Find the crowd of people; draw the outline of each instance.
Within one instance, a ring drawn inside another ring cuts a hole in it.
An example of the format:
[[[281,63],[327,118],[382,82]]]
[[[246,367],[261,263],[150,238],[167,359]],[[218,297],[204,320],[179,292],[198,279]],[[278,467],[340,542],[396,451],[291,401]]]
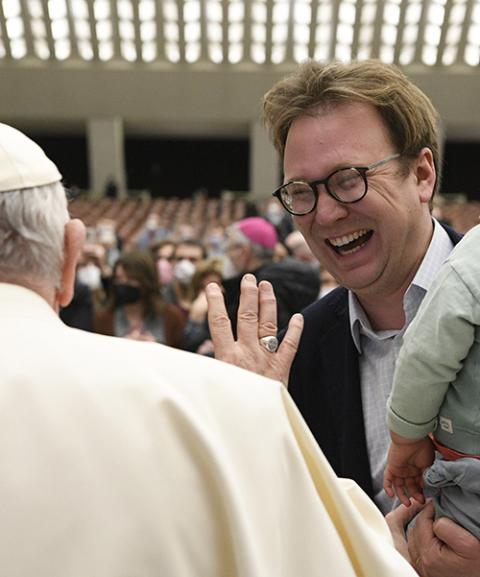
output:
[[[271,207],[279,203],[273,198],[263,210],[249,206],[250,215],[223,226],[217,221],[200,240],[195,234],[199,230],[187,223],[168,229],[159,212],[151,211],[134,237],[128,243],[118,235],[116,220],[101,217],[88,231],[89,242],[84,247],[78,266],[73,302],[60,313],[64,321],[71,326],[103,334],[158,342],[193,352],[210,355],[214,353],[208,327],[205,288],[209,282],[216,282],[222,287],[227,303],[229,316],[234,327],[239,302],[241,277],[248,272],[254,273],[258,280],[269,280],[275,288],[279,327],[285,327],[293,314],[300,311],[337,285],[333,277],[321,279],[327,272],[322,270],[301,235],[295,230],[288,214],[279,219]]]

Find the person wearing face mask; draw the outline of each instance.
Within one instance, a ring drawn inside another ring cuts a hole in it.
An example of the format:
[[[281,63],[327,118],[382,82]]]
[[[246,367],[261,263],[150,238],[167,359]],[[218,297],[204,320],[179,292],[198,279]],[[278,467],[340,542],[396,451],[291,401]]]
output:
[[[171,283],[162,288],[162,294],[167,302],[177,305],[181,309],[184,314],[185,322],[188,317],[190,309],[194,296],[192,282],[197,263],[206,258],[206,250],[203,244],[196,240],[190,239],[186,239],[178,242],[173,255],[173,278]]]
[[[148,253],[136,252],[131,252],[119,258],[114,267],[110,299],[107,308],[96,315],[95,326],[95,331],[103,334],[128,338],[143,341],[157,342],[177,347],[181,344],[183,330],[185,322],[182,314],[178,307],[170,303],[165,302],[161,296],[156,269],[154,264]]]

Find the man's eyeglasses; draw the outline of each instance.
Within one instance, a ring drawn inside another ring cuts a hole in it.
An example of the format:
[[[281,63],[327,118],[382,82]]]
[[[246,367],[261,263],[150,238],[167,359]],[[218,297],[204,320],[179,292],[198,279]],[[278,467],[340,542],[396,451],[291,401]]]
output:
[[[297,180],[289,182],[281,186],[272,193],[289,213],[293,215],[305,215],[313,211],[316,207],[319,195],[318,186],[323,184],[328,194],[341,203],[348,204],[360,201],[367,193],[368,189],[367,172],[400,157],[398,152],[376,162],[366,166],[342,168],[333,172],[324,179],[309,182]]]

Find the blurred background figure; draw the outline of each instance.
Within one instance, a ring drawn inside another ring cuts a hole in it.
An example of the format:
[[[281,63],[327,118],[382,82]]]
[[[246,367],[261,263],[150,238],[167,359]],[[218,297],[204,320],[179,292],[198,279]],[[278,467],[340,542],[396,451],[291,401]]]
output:
[[[280,241],[283,242],[286,238],[294,229],[292,218],[282,207],[276,198],[269,198],[263,206],[262,212],[262,216],[274,226]]]
[[[292,257],[299,261],[309,263],[314,268],[319,269],[319,262],[314,256],[304,238],[302,234],[297,229],[286,236],[284,243]]]
[[[320,291],[319,296],[320,298],[324,296],[330,292],[338,286],[338,282],[336,280],[329,271],[322,267],[320,267]]]
[[[173,279],[173,270],[174,254],[176,246],[175,240],[165,239],[155,244],[150,249],[153,258],[156,264],[159,283],[161,288],[171,283]]]
[[[149,253],[131,252],[120,257],[114,266],[112,282],[108,305],[96,314],[95,325],[95,331],[103,334],[129,338],[144,341],[154,341],[176,347],[180,346],[185,322],[184,318],[180,310],[175,305],[165,302],[161,295],[155,265]]]
[[[222,286],[223,276],[223,259],[217,257],[200,261],[197,265],[192,281],[192,302],[190,308],[188,320],[184,329],[182,348],[189,351],[209,355],[213,355],[213,344],[210,338],[210,333],[207,318],[207,313],[208,307],[205,293],[205,289],[208,284],[212,282]]]
[[[148,250],[156,243],[164,239],[165,237],[165,231],[163,227],[161,227],[161,219],[159,214],[155,212],[151,212],[147,217],[144,224],[143,231],[139,235],[137,242],[139,250]]]
[[[318,274],[308,265],[290,258],[285,258],[277,262],[274,261],[275,249],[278,242],[278,235],[273,225],[265,219],[260,217],[249,217],[231,225],[226,232],[226,268],[229,272],[230,278],[224,278],[225,297],[227,309],[233,327],[236,327],[236,315],[239,303],[241,279],[245,273],[253,273],[258,281],[267,280],[272,283],[277,300],[277,319],[279,330],[287,325],[294,312],[298,312],[318,298],[319,282]],[[226,270],[223,276],[227,276]]]
[[[206,258],[206,250],[204,245],[199,241],[191,239],[179,241],[176,245],[173,256],[173,278],[171,282],[163,287],[162,294],[167,302],[177,305],[183,313],[186,321],[188,316],[193,297],[192,281],[197,263]]]

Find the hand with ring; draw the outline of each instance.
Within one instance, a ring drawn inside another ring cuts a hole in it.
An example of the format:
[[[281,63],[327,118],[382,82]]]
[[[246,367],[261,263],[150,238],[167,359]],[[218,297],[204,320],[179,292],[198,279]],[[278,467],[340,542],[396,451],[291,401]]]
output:
[[[267,281],[261,281],[258,286],[254,275],[246,273],[241,282],[241,292],[237,320],[237,338],[235,342],[230,321],[226,311],[223,295],[219,286],[213,283],[209,284],[206,289],[208,305],[208,320],[216,358],[279,381],[287,386],[290,368],[297,350],[303,327],[303,316],[298,313],[291,317],[283,342],[278,346],[277,333],[277,307],[272,285]]]

